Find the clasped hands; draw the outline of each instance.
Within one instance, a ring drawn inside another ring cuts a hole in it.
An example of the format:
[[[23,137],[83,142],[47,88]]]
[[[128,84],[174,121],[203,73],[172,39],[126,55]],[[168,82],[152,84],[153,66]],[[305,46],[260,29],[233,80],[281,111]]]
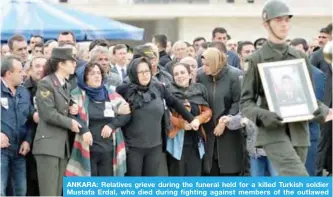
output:
[[[199,119],[195,118],[196,119],[193,119],[191,123],[185,122],[184,125],[184,129],[187,130],[198,130],[200,125],[200,123]]]
[[[231,116],[222,116],[222,118],[221,116],[217,125],[214,130],[214,135],[217,136],[221,136],[224,132],[226,126],[231,120]]]

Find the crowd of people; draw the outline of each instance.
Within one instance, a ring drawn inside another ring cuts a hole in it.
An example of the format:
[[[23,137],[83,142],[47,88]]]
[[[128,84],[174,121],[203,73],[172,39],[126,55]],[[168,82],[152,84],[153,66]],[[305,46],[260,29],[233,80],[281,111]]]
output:
[[[131,48],[124,44],[114,44],[110,41],[98,39],[91,42],[87,51],[76,43],[75,35],[69,31],[60,33],[57,40],[44,41],[42,35],[33,35],[29,41],[21,35],[13,35],[6,44],[1,45],[1,196],[11,195],[22,196],[62,196],[63,176],[320,176],[332,173],[332,66],[324,59],[322,49],[332,38],[332,23],[321,29],[317,41],[310,44],[303,38],[287,39],[291,18],[290,9],[280,0],[270,0],[263,9],[262,19],[267,32],[267,37],[258,39],[254,42],[245,40],[235,41],[223,27],[213,28],[211,42],[200,36],[191,43],[181,40],[172,43],[164,34],[154,35],[151,42]],[[319,106],[314,113],[314,120],[283,124],[276,113],[269,111],[257,67],[259,63],[305,58]]]

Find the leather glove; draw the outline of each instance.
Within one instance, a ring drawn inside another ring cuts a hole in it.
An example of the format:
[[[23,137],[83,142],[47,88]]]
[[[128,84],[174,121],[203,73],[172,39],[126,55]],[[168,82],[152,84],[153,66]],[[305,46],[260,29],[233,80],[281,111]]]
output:
[[[271,112],[267,110],[263,110],[259,115],[259,123],[258,125],[263,127],[266,128],[277,128],[282,126],[284,124],[280,121],[284,120],[274,112]]]
[[[326,119],[327,114],[324,113],[322,109],[321,111],[321,108],[319,108],[313,112],[314,117],[313,120],[314,121],[318,122],[319,123],[324,123]]]

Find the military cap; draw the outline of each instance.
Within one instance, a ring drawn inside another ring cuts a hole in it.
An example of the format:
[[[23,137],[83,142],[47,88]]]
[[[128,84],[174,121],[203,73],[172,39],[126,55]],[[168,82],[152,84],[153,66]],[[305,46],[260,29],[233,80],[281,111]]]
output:
[[[73,48],[67,48],[59,47],[55,47],[57,48],[53,48],[51,56],[51,58],[56,59],[64,60],[68,60],[77,61],[76,56],[77,55],[73,53]]]

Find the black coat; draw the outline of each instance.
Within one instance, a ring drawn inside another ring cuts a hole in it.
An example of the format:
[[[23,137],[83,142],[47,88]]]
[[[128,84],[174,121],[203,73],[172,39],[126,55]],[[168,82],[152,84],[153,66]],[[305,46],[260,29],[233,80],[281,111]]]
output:
[[[325,61],[324,58],[323,53],[323,49],[322,49],[315,51],[311,56],[310,60],[312,65],[318,68],[323,71],[326,77],[325,92],[323,103],[328,106],[331,104],[332,100],[332,66]]]
[[[161,51],[159,53],[159,65],[162,65],[160,66],[165,67],[168,62],[169,64],[170,60],[171,62],[172,60],[168,54],[167,54],[165,50]]]
[[[240,73],[235,71],[234,69],[230,69],[230,66],[226,66],[215,78],[206,75],[202,72],[198,73],[198,83],[202,83],[208,90],[208,101],[213,113],[213,117],[204,127],[207,134],[206,153],[204,160],[204,172],[208,174],[211,168],[213,159],[218,159],[220,169],[220,173],[239,173],[244,171],[244,138],[241,130],[230,131],[226,128],[222,136],[216,137],[213,133],[220,117],[224,115],[235,115],[239,112],[240,86]]]
[[[317,171],[317,175],[321,176],[322,174],[322,170],[325,169],[329,172],[332,173],[332,121],[328,122],[324,123],[326,124],[321,125],[321,135],[320,140],[318,146],[318,150],[316,161]],[[325,61],[324,58],[323,53],[323,49],[322,49],[315,51],[311,56],[310,60],[312,65],[322,70],[326,76],[325,91],[323,102],[326,106],[330,106],[331,109],[332,105],[332,66]]]

